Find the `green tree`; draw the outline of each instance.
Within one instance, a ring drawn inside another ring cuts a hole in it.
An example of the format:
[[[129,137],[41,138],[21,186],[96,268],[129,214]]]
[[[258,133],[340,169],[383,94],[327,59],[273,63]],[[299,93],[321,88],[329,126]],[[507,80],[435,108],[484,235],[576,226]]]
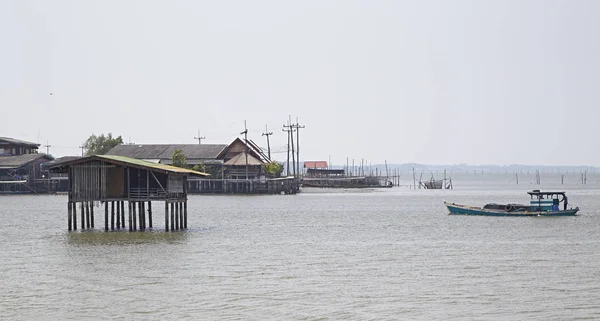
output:
[[[178,149],[174,151],[172,158],[172,165],[177,167],[186,168],[187,168],[187,165],[186,158],[181,149]]]
[[[204,164],[197,164],[195,165],[194,165],[192,169],[195,171],[206,173],[206,165]]]
[[[266,164],[265,165],[265,172],[270,175],[274,177],[279,177],[283,171],[283,164],[274,161]]]
[[[93,134],[86,140],[83,146],[85,150],[85,154],[88,156],[95,155],[102,155],[106,153],[111,149],[119,144],[123,144],[123,140],[121,136],[115,137],[112,136],[112,132],[107,135],[101,134],[99,137]]]

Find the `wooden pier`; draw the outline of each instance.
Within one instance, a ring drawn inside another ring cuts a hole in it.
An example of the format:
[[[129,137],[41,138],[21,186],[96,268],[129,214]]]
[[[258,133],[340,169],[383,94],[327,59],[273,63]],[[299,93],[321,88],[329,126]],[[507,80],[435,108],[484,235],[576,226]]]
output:
[[[126,229],[127,224],[129,231],[142,231],[153,228],[153,202],[164,202],[165,214],[165,231],[187,230],[187,202],[188,176],[208,177],[209,174],[167,165],[158,164],[136,159],[121,156],[95,155],[57,164],[49,170],[56,172],[67,172],[69,179],[68,204],[68,231],[77,230],[78,208],[80,216],[80,226],[82,230],[93,229],[95,220],[94,207],[104,208],[104,231]]]
[[[188,189],[188,194],[295,194],[299,192],[300,180],[293,177],[283,177],[279,178],[259,179],[199,179],[195,178],[188,181],[189,186]]]

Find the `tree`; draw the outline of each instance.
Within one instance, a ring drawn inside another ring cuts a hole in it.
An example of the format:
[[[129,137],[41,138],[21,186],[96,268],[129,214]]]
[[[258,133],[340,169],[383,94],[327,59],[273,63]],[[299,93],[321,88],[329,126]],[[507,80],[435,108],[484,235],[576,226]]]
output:
[[[177,167],[186,168],[187,168],[187,165],[186,158],[181,149],[178,149],[174,151],[172,158],[172,165]]]
[[[84,153],[88,156],[95,155],[102,155],[106,153],[111,149],[119,144],[123,144],[123,140],[121,136],[114,138],[113,137],[111,132],[106,136],[103,134],[99,136],[92,134],[85,142],[83,146],[86,152]]]
[[[266,164],[265,165],[265,172],[270,175],[274,177],[279,177],[283,171],[283,164],[274,161]]]
[[[194,165],[192,169],[195,171],[201,172],[205,173],[206,171],[206,165],[204,164],[197,164],[195,165]]]

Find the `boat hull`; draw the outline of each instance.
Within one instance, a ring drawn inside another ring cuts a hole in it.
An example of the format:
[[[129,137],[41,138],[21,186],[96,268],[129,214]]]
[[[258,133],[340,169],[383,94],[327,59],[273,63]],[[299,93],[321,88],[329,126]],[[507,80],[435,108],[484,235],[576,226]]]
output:
[[[579,209],[580,208],[571,209],[567,210],[551,211],[509,211],[484,209],[479,207],[474,207],[455,204],[444,203],[448,210],[450,215],[468,215],[491,216],[515,216],[513,217],[522,216],[575,216]]]

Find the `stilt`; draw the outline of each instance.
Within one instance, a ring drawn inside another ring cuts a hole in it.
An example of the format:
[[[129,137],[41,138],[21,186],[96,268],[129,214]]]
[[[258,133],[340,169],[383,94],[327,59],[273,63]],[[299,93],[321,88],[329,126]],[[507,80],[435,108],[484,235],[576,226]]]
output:
[[[137,215],[136,202],[132,202],[132,210],[133,226],[133,230],[136,231],[137,229]]]
[[[152,220],[152,210],[151,201],[148,201],[148,223],[149,223],[148,227],[151,228],[153,227]]]
[[[132,210],[132,205],[130,200],[128,203],[129,225],[129,230],[130,232],[133,231],[133,226],[132,217],[133,219]]]
[[[144,230],[143,219],[144,218],[143,211],[143,202],[138,202],[137,205],[138,213],[139,229],[140,231]]]
[[[113,200],[111,203],[111,230],[114,230],[115,228],[115,203]]]
[[[124,202],[126,201],[122,201],[120,202],[121,204],[121,227],[124,228],[125,228],[126,225],[125,220],[125,213]]]
[[[85,214],[84,203],[82,202],[80,203],[81,217],[81,229],[84,230],[85,228]]]
[[[178,230],[179,230],[180,226],[179,225],[179,207],[180,203],[178,201],[175,205],[175,229]]]
[[[116,204],[117,205],[116,216],[116,228],[119,229],[120,229],[121,225],[121,219],[120,207],[121,209],[120,203],[118,200]]]
[[[73,226],[73,230],[77,231],[77,215],[76,204],[75,202],[71,202],[72,210]]]
[[[72,207],[71,202],[68,202],[68,230],[71,231],[72,229]]]
[[[165,201],[165,231],[169,231],[169,205],[166,199]]]
[[[171,212],[170,216],[171,220],[170,225],[171,223],[171,231],[174,231],[175,229],[175,217],[174,211],[175,213],[174,206],[176,204],[172,203],[171,204]]]
[[[106,202],[104,203],[105,207],[105,231],[108,231],[109,216],[108,215],[108,202]]]
[[[179,221],[180,225],[180,229],[182,230],[184,229],[183,208],[183,202],[181,202],[179,203],[180,211],[179,209],[180,219]]]
[[[90,209],[90,219],[91,227],[93,230],[94,226],[94,205],[93,200],[92,202],[88,202],[88,205]]]
[[[185,201],[184,204],[184,229],[187,229],[187,201]]]

